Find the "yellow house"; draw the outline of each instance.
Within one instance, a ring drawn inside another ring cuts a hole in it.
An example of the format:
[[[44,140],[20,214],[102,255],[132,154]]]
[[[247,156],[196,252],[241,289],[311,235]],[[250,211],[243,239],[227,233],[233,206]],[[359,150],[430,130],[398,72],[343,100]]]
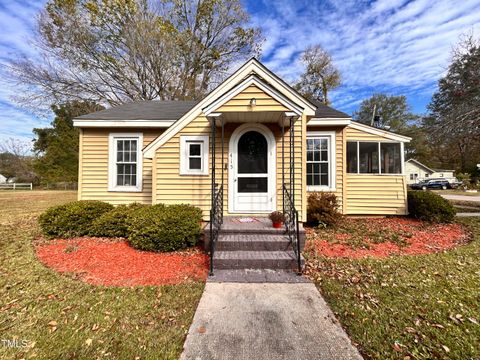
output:
[[[136,202],[151,204],[188,203],[200,207],[209,225],[206,238],[211,258],[210,267],[220,269],[257,268],[290,269],[302,266],[301,248],[306,237],[301,224],[307,219],[307,197],[310,192],[324,191],[336,193],[342,214],[349,215],[403,215],[407,213],[407,201],[404,156],[404,145],[410,138],[355,122],[346,114],[319,103],[308,101],[256,59],[251,59],[200,101],[148,101],[134,102],[76,118],[73,123],[80,131],[79,177],[78,200],[101,200],[116,204]],[[285,214],[284,228],[277,231],[268,226],[264,216],[276,210]],[[244,225],[253,220],[255,224]]]
[[[319,103],[314,103],[304,98],[281,79],[255,59],[251,59],[201,101],[148,101],[134,102],[76,118],[73,123],[80,129],[80,150],[78,199],[83,200],[101,200],[116,204],[139,202],[148,204],[165,203],[190,203],[204,210],[204,219],[209,221],[211,209],[213,216],[267,214],[275,210],[297,211],[299,222],[306,221],[307,199],[308,193],[314,191],[330,191],[337,195],[342,213],[348,215],[406,215],[406,178],[404,174],[404,144],[410,138],[355,122],[346,114]]]

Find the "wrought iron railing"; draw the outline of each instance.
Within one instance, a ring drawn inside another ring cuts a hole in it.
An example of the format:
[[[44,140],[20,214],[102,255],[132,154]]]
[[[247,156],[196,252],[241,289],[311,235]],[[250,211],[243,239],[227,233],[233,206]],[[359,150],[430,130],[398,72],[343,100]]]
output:
[[[223,223],[223,184],[215,191],[212,203],[212,207],[210,211],[210,266],[210,275],[213,275],[213,271],[214,267],[213,261],[215,250],[216,244],[221,226]]]
[[[298,270],[299,274],[302,270],[301,265],[301,251],[299,229],[299,216],[298,212],[295,207],[292,197],[287,188],[285,184],[283,184],[284,213],[285,219],[285,225],[286,233],[288,236],[297,261]]]

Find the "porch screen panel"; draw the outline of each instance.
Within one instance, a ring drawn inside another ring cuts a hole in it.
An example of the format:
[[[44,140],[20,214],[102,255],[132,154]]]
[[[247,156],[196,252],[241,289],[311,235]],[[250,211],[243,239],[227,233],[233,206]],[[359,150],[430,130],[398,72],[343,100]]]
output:
[[[137,159],[138,139],[116,139],[116,171],[117,169],[116,184],[118,186],[137,186]]]
[[[357,142],[347,142],[347,173],[357,173],[358,171],[358,165]]]
[[[401,148],[399,143],[381,143],[381,174],[399,174],[402,172],[401,167]]]
[[[379,173],[379,142],[359,142],[359,173]]]
[[[330,180],[329,171],[329,137],[320,137],[318,138],[311,138],[307,139],[307,186],[329,186],[329,178]]]

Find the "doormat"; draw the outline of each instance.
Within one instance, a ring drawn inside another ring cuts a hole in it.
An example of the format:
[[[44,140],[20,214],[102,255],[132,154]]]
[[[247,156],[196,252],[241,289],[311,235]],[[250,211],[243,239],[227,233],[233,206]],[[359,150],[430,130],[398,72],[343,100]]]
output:
[[[258,222],[259,220],[255,218],[247,217],[243,217],[245,218],[236,218],[234,221],[241,223],[247,223]]]

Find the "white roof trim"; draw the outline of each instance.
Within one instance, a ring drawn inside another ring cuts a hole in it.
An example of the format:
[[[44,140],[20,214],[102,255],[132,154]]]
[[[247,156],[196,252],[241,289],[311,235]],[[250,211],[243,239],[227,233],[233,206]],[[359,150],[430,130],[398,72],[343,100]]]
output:
[[[402,142],[410,142],[411,138],[409,137],[397,134],[387,131],[381,129],[373,128],[371,127],[355,121],[352,121],[349,126],[355,129],[368,133],[375,135],[381,136],[388,139],[397,141]]]
[[[273,88],[269,85],[259,79],[256,75],[252,74],[242,82],[222,96],[203,109],[203,111],[206,116],[210,116],[213,112],[250,86],[254,85],[259,88],[286,107],[293,111],[297,115],[302,115],[303,109],[291,101]]]
[[[176,120],[99,120],[101,119],[95,120],[90,119],[86,120],[78,119],[73,121],[74,127],[84,128],[107,127],[140,127],[163,128],[167,128],[171,126]]]
[[[285,93],[289,94],[288,98],[294,99],[300,106],[304,106],[304,113],[308,116],[315,116],[316,107],[291,89],[286,83],[284,83],[267,69],[257,60],[253,58],[240,67],[237,71],[223,82],[201,101],[179,119],[179,120],[153,141],[144,149],[144,157],[149,158],[153,158],[156,150],[170,139],[195,118],[201,114],[204,107],[253,73],[257,74],[261,78],[269,82],[276,88]]]
[[[343,126],[350,125],[352,121],[351,120],[350,118],[311,118],[307,123],[307,127],[310,126],[319,126],[338,125]]]

